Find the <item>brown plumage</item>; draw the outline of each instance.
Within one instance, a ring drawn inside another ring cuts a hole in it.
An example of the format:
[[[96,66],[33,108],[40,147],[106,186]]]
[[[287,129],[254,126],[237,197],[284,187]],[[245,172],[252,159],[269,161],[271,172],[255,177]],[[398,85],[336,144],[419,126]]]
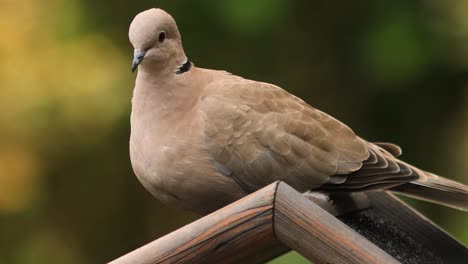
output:
[[[225,72],[197,68],[188,61],[183,50],[179,31],[172,17],[161,9],[152,9],[137,15],[130,28],[130,39],[135,48],[135,57],[133,68],[139,67],[134,93],[131,122],[132,130],[130,145],[131,160],[136,174],[145,187],[162,201],[201,213],[207,213],[277,180],[283,180],[299,191],[353,192],[390,189],[401,193],[468,211],[468,187],[420,170],[397,159],[402,152],[398,146],[387,143],[370,143],[359,137],[343,123],[320,111],[275,85],[248,80]]]

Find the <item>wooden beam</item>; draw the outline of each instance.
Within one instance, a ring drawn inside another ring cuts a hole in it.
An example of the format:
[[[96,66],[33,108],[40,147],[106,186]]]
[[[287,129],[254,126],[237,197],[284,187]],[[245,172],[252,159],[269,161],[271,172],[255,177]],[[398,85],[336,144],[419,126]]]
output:
[[[344,212],[353,211],[361,208],[357,206],[348,206],[344,207],[340,204],[331,203],[327,198],[314,197],[312,202],[284,183],[276,182],[236,202],[146,245],[110,263],[121,264],[139,263],[143,264],[160,263],[262,263],[291,250],[278,240],[274,231],[277,231],[290,247],[297,250],[318,263],[330,263],[325,260],[331,258],[352,263],[375,263],[366,256],[371,254],[382,254],[381,259],[391,259],[386,253],[369,243],[363,242],[364,238],[358,234],[352,234],[356,241],[334,241],[338,232],[351,233],[350,229],[336,219],[332,214],[338,215]],[[316,233],[316,223],[322,223],[328,226],[334,226],[335,231],[327,233],[321,230]],[[288,237],[285,231],[291,228],[305,232],[300,236]],[[357,201],[353,204],[368,204],[363,196],[347,198]],[[356,244],[354,253],[338,252],[350,246],[346,243]],[[296,218],[297,214],[296,209],[306,213]],[[326,249],[317,245],[321,245],[332,242]],[[330,211],[331,215],[316,204],[318,204]],[[290,207],[286,204],[300,205],[300,209],[295,206]],[[295,247],[303,242],[305,247]],[[286,216],[290,216],[289,221],[284,221]],[[318,254],[323,257],[310,257]]]
[[[276,240],[272,229],[273,207],[278,182],[264,188],[255,193],[198,220],[150,243],[110,263],[113,264],[132,264],[136,263],[143,264],[168,263],[262,263],[289,250]]]
[[[285,183],[276,182],[240,200],[171,233],[111,262],[112,264],[153,263],[263,263],[293,249],[315,263],[412,263],[460,263],[468,258],[468,249],[429,221],[392,195],[385,192],[350,195],[335,195],[336,200],[331,200],[319,194],[300,194]]]
[[[400,263],[378,247],[312,202],[289,186],[284,183],[280,183],[278,187],[275,203],[274,225],[277,238],[291,248],[297,251],[302,255],[315,263]]]

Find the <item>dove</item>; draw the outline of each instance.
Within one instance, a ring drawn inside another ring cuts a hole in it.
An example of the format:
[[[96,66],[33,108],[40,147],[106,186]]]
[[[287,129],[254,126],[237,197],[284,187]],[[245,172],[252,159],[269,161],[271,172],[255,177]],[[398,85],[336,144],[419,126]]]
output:
[[[275,181],[284,181],[299,192],[346,193],[387,190],[466,211],[468,210],[468,187],[462,184],[419,169],[398,159],[402,150],[394,144],[369,142],[358,136],[348,126],[275,85],[246,79],[227,72],[196,67],[185,54],[177,24],[171,15],[161,9],[149,9],[138,14],[131,23],[129,30],[129,39],[134,48],[132,71],[138,70],[132,100],[130,147],[130,157],[133,169],[138,179],[147,190],[164,203],[200,214],[207,214],[239,199]]]

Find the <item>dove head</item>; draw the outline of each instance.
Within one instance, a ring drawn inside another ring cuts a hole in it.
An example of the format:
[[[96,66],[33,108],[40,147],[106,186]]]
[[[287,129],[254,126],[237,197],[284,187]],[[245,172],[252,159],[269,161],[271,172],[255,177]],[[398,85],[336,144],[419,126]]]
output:
[[[142,12],[137,15],[132,22],[129,29],[129,38],[134,48],[134,57],[132,67],[133,72],[138,67],[150,70],[152,72],[168,69],[176,73],[178,67],[187,62],[187,59],[183,50],[180,34],[175,21],[168,13],[163,10],[154,8]]]

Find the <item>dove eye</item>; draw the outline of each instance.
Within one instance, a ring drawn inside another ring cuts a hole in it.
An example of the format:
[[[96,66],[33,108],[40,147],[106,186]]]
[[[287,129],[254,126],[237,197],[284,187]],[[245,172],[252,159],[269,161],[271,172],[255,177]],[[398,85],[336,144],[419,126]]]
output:
[[[163,42],[164,41],[166,37],[166,33],[163,31],[159,33],[159,38],[158,36],[159,42]]]

